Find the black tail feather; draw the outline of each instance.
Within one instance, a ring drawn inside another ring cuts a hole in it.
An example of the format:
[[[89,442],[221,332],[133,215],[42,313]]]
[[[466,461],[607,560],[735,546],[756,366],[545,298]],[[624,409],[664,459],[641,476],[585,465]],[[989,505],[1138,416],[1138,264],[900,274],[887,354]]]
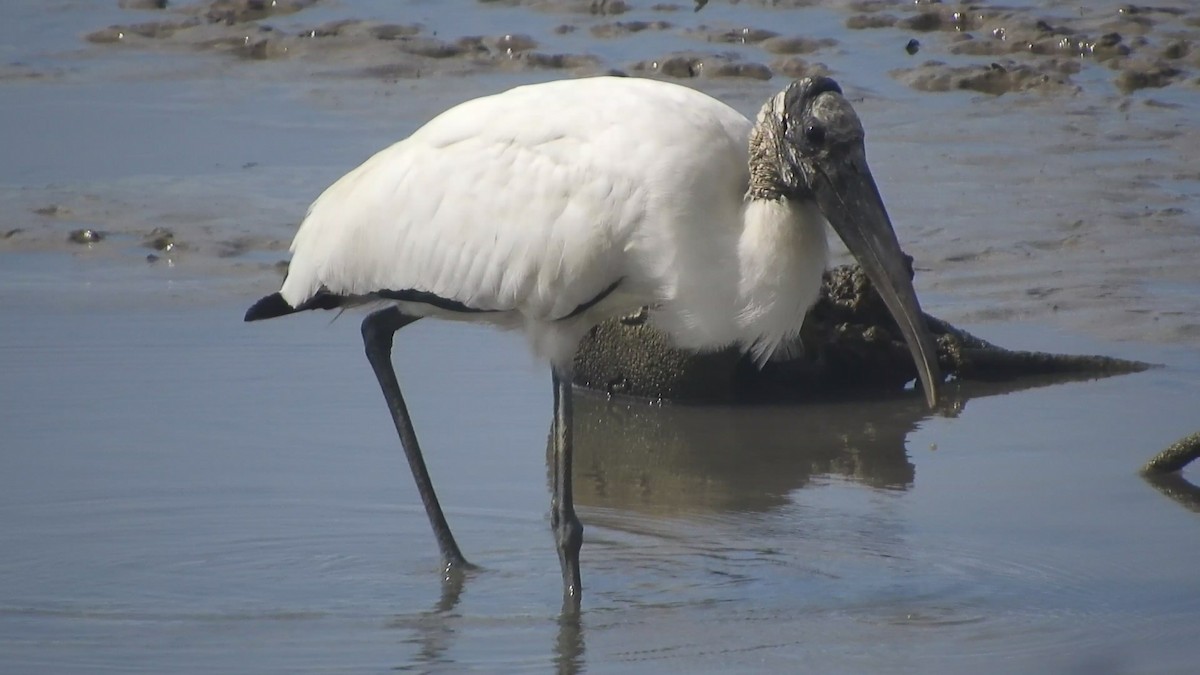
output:
[[[489,313],[503,310],[474,308],[454,299],[444,298],[433,293],[413,289],[395,290],[382,290],[360,295],[340,295],[333,293],[322,287],[310,298],[294,308],[277,292],[262,298],[252,305],[247,311],[244,318],[247,322],[273,318],[308,310],[347,308],[382,301],[400,301],[409,303],[429,305],[448,312],[465,313]],[[570,318],[590,307],[601,300],[616,288],[616,282],[599,296],[581,306],[566,318]]]
[[[349,298],[333,294],[322,290],[306,301],[297,306],[293,307],[277,292],[262,298],[253,304],[247,311],[244,317],[244,321],[248,322],[278,317],[302,311],[318,309],[335,309],[351,303]]]

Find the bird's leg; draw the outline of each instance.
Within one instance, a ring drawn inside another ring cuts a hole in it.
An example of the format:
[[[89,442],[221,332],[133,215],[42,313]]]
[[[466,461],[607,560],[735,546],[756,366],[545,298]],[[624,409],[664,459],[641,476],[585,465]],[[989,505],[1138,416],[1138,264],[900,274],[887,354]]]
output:
[[[574,511],[572,484],[572,388],[570,376],[560,374],[556,368],[553,372],[554,392],[553,487],[551,519],[562,571],[564,587],[563,605],[566,612],[578,612],[582,594],[579,560],[579,553],[582,543],[583,528]]]
[[[418,442],[391,360],[391,352],[395,332],[420,318],[404,315],[396,306],[370,313],[362,322],[362,332],[366,354],[377,378],[397,430],[418,490],[438,543],[448,577],[473,568],[461,554],[443,514],[425,464]]]

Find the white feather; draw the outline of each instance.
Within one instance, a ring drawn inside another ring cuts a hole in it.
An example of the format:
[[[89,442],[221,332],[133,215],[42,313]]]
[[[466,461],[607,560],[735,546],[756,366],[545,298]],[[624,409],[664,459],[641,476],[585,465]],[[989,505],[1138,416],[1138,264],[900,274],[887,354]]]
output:
[[[333,184],[313,203],[292,245],[293,258],[281,295],[294,307],[324,287],[336,294],[364,295],[381,290],[416,289],[491,313],[454,313],[415,303],[400,303],[404,313],[488,322],[526,332],[536,352],[566,367],[583,333],[601,319],[651,304],[655,322],[685,347],[712,349],[738,342],[764,360],[780,341],[795,333],[816,295],[826,261],[825,222],[818,210],[747,200],[749,119],[725,104],[686,87],[657,81],[621,78],[593,78],[528,86],[464,103],[440,115],[406,139],[385,149]],[[559,321],[615,284],[617,290],[579,317]]]
[[[779,201],[751,201],[746,208],[743,233],[739,241],[738,252],[740,269],[738,322],[743,344],[760,366],[768,360],[780,344],[799,334],[804,314],[818,298],[823,273],[828,259],[828,247],[825,231],[825,220],[815,203]]]

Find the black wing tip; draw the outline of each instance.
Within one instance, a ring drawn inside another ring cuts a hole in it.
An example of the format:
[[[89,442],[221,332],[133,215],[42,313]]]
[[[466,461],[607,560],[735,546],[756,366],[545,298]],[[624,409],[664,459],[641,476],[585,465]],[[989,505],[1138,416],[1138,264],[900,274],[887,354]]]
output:
[[[244,317],[244,321],[248,322],[274,318],[303,311],[321,309],[326,310],[352,306],[359,303],[355,296],[344,296],[331,293],[323,288],[310,298],[294,307],[287,302],[279,292],[263,297],[252,305],[247,311]]]
[[[293,313],[299,311],[288,303],[278,291],[262,298],[253,304],[247,311],[244,317],[244,321],[249,322],[273,318]]]

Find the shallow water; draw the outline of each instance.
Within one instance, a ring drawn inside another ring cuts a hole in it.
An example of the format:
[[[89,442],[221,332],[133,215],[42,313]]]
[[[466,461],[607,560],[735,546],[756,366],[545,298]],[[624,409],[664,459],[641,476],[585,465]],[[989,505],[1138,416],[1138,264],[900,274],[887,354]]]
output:
[[[577,499],[585,526],[585,608],[579,623],[559,620],[559,569],[548,527],[545,449],[550,419],[550,380],[516,337],[425,321],[402,332],[395,357],[440,495],[466,555],[484,568],[461,588],[441,586],[435,545],[360,346],[356,317],[308,316],[244,326],[243,308],[273,285],[296,219],[318,190],[370,153],[454,102],[510,84],[573,74],[556,70],[446,67],[449,72],[395,81],[354,75],[370,54],[304,55],[258,62],[176,46],[133,49],[85,42],[81,36],[108,25],[158,18],[101,1],[18,2],[1,8],[0,197],[0,255],[0,671],[22,672],[667,672],[1190,673],[1200,655],[1197,499],[1173,499],[1136,475],[1137,466],[1174,439],[1196,430],[1200,380],[1196,148],[1196,88],[1183,84],[1122,97],[1101,65],[1085,64],[1076,96],[917,93],[886,74],[902,62],[903,31],[845,31],[843,4],[784,11],[749,3],[669,13],[672,29],[601,41],[588,33],[594,23],[662,17],[642,9],[611,18],[489,3],[324,3],[274,22],[289,30],[349,16],[393,23],[418,22],[446,37],[529,32],[546,51],[597,54],[602,69],[689,48],[761,55],[744,46],[706,45],[684,32],[701,24],[767,26],[785,34],[835,37],[840,44],[814,54],[852,92],[870,134],[870,159],[903,242],[919,261],[918,289],[928,310],[1009,348],[1107,354],[1164,364],[1140,375],[1072,384],[964,385],[931,416],[916,396],[886,401],[750,408],[654,407],[587,397],[577,403]],[[750,112],[783,78],[765,82],[703,78],[696,83]],[[180,247],[160,252],[142,245],[154,227],[170,227]],[[91,247],[66,243],[66,232],[84,226],[110,233]],[[951,37],[922,33],[922,58],[963,59],[938,52]]]
[[[583,553],[587,605],[579,629],[559,624],[557,563],[547,525],[544,451],[549,419],[549,384],[516,340],[434,323],[406,328],[396,357],[443,501],[467,555],[484,567],[456,596],[440,588],[436,550],[356,339],[356,322],[309,317],[246,329],[234,305],[120,311],[77,306],[73,298],[39,307],[17,306],[21,320],[0,327],[6,441],[0,483],[4,554],[0,557],[0,649],[7,672],[320,672],[548,670],[562,658],[594,671],[815,669],[820,672],[1093,672],[1188,672],[1194,663],[1200,595],[1195,592],[1196,514],[1158,493],[1134,473],[1147,454],[1192,429],[1200,365],[1192,353],[1091,344],[1096,350],[1153,357],[1167,366],[1134,376],[993,395],[985,386],[951,393],[956,416],[929,416],[915,397],[889,402],[751,409],[650,407],[587,397],[578,403],[578,502],[588,531]],[[1044,346],[1063,337],[1025,326],[1020,338]]]

